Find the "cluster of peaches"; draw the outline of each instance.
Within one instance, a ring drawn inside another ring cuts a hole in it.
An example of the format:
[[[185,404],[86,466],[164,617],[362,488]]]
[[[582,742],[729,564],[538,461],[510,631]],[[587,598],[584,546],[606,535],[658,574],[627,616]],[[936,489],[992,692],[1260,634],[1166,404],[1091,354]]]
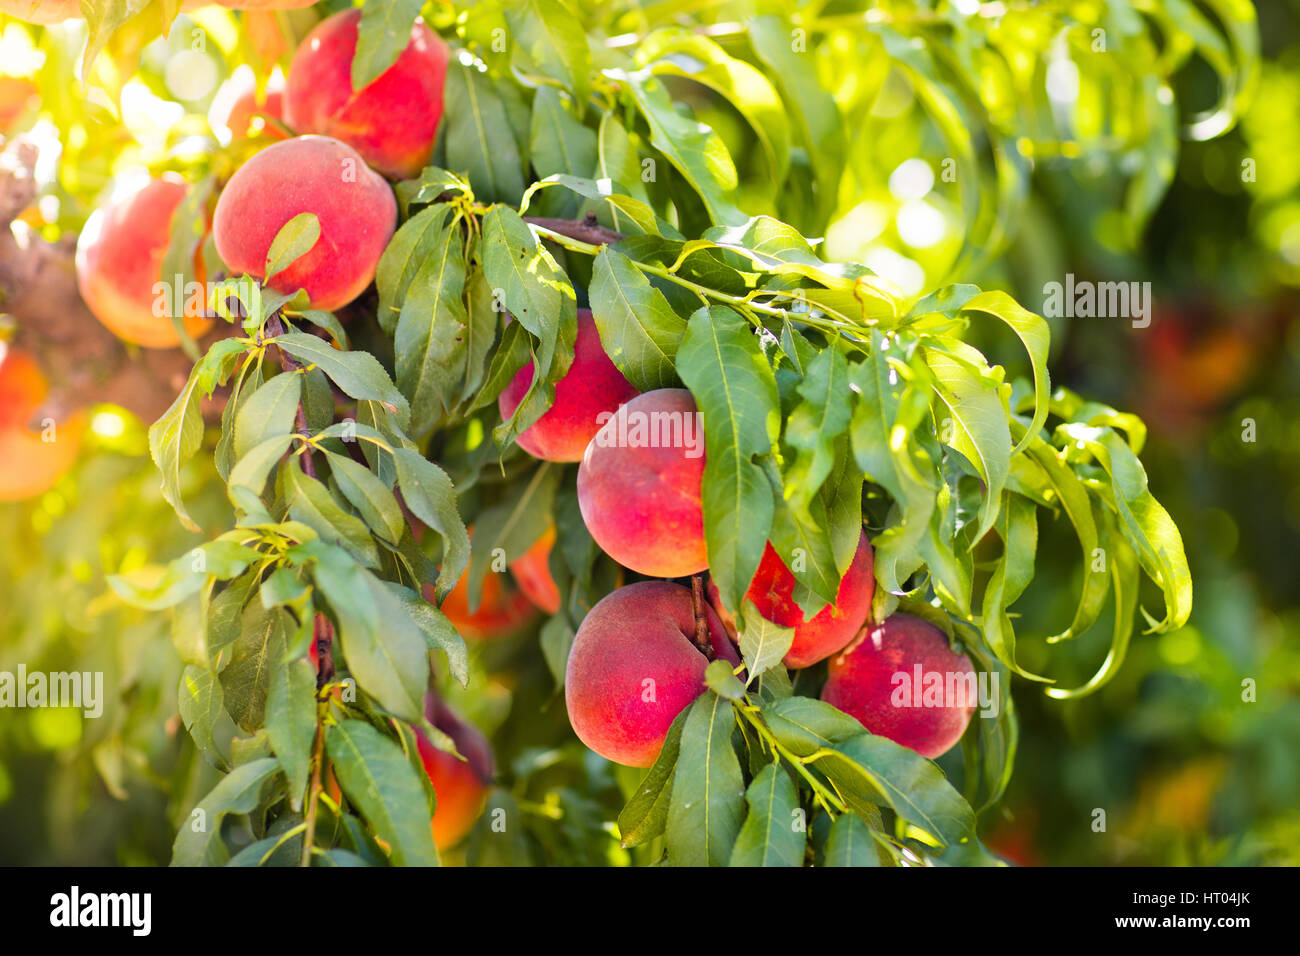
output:
[[[620,565],[648,579],[616,589],[589,610],[574,639],[566,670],[566,702],[573,729],[588,747],[612,761],[641,768],[655,762],[674,718],[702,692],[708,661],[719,658],[740,667],[735,620],[739,608],[725,608],[715,587],[698,608],[691,590],[671,580],[703,574],[708,566],[702,504],[705,456],[682,445],[621,443],[613,415],[695,417],[692,393],[671,387],[639,394],[608,358],[589,310],[579,310],[574,362],[555,390],[554,405],[516,440],[534,458],[578,464],[577,491],[581,515],[594,541]],[[314,309],[335,310],[354,300],[373,280],[377,263],[396,227],[397,207],[388,180],[416,176],[430,157],[441,112],[448,48],[421,22],[393,66],[362,91],[352,89],[350,72],[361,12],[350,10],[327,18],[307,36],[293,58],[285,86],[259,103],[250,91],[234,103],[225,122],[234,135],[246,135],[250,119],[269,115],[300,135],[265,128],[275,142],[255,154],[233,174],[218,198],[211,225],[216,250],[232,273],[263,277],[272,242],[288,220],[303,213],[315,214],[321,231],[316,245],[268,282],[283,292],[305,289]],[[869,729],[933,758],[961,738],[974,706],[892,707],[895,673],[913,671],[970,674],[971,661],[952,650],[942,631],[915,617],[897,613],[878,625],[869,623],[874,587],[872,548],[864,532],[834,601],[809,619],[795,601],[796,578],[770,542],[745,597],[763,618],[794,631],[784,665],[797,670],[830,659],[822,698],[860,720]],[[153,290],[169,240],[171,218],[189,188],[180,180],[159,177],[94,212],[77,249],[77,273],[84,299],[95,315],[121,338],[145,347],[175,346],[178,340],[169,315],[157,316]],[[538,608],[555,615],[562,602],[549,566],[554,527],[510,566],[519,590],[488,574],[479,606],[471,611],[463,577],[441,608],[467,639],[486,639],[518,630]],[[460,839],[482,807],[485,772],[423,742],[420,750],[439,797],[435,833],[443,846]],[[529,363],[499,396],[500,415],[510,418],[528,391],[535,370]],[[697,612],[704,615],[711,647],[696,646]],[[185,324],[197,336],[209,322],[197,307]]]

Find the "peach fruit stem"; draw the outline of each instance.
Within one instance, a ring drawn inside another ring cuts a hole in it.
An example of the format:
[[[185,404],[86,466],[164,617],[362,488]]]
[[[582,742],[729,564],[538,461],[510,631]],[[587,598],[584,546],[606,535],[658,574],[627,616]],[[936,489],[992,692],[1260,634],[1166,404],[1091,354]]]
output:
[[[704,604],[704,589],[702,576],[698,574],[692,576],[692,602],[695,628],[694,637],[694,644],[706,658],[711,661],[715,658],[714,650]]]

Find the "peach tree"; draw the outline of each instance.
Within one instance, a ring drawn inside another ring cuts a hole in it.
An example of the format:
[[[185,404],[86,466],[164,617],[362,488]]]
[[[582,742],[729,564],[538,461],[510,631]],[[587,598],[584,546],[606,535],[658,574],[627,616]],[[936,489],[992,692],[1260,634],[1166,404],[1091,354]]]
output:
[[[88,5],[84,63],[148,64],[160,28],[174,57],[216,21],[236,28],[220,54],[260,78],[219,142],[198,116],[170,134],[171,158],[205,134],[201,155],[154,165],[186,174],[170,210],[122,227],[157,232],[145,272],[171,287],[163,339],[193,361],[183,388],[149,430],[149,448],[176,516],[206,542],[109,582],[127,603],[171,613],[179,714],[198,752],[223,775],[179,820],[175,864],[433,865],[442,850],[468,862],[887,865],[994,863],[979,835],[1012,775],[1018,730],[1010,685],[1062,699],[1097,690],[1120,668],[1140,611],[1147,634],[1181,627],[1191,610],[1191,581],[1177,527],[1147,488],[1141,420],[1052,384],[1049,322],[1008,294],[999,261],[1041,168],[1079,178],[1115,243],[1134,242],[1169,180],[1180,134],[1205,138],[1228,127],[1252,81],[1254,11],[1231,0],[1206,5],[901,3],[595,4],[533,0],[457,5],[371,0],[358,9],[178,13],[179,4]],[[1075,590],[1060,621],[1021,621],[1013,606],[1033,586],[1039,535],[1076,539]],[[1024,665],[1017,635],[1049,644],[1104,638],[1094,674],[1073,684]],[[114,237],[104,224],[77,257],[85,304],[108,327],[140,302],[97,299]],[[1197,56],[1219,91],[1196,113],[1173,94],[1174,79]],[[191,500],[222,492],[224,526],[191,517]],[[67,162],[94,148],[72,138]]]

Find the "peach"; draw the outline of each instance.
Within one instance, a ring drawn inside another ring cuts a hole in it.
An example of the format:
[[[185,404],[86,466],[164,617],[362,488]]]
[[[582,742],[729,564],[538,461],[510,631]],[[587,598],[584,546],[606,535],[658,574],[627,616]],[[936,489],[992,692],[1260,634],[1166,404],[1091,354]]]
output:
[[[761,617],[781,626],[794,629],[793,643],[783,662],[789,668],[805,668],[826,658],[845,647],[863,626],[870,612],[874,592],[873,551],[864,531],[850,566],[841,579],[834,604],[825,606],[809,621],[793,598],[796,582],[793,574],[769,542],[745,596],[753,602]],[[734,629],[732,615],[722,607],[716,586],[710,580],[708,597],[729,629]]]
[[[574,361],[567,373],[556,385],[554,405],[516,439],[521,448],[536,458],[560,462],[576,462],[581,460],[586,447],[601,427],[600,414],[614,411],[639,393],[623,376],[604,351],[590,310],[582,309],[578,311]],[[509,419],[526,394],[536,372],[531,361],[520,370],[499,396],[498,404],[503,420]]]
[[[217,251],[233,273],[262,277],[271,244],[282,227],[298,214],[313,213],[318,219],[321,235],[314,246],[269,282],[272,287],[286,293],[304,287],[314,308],[333,311],[353,301],[372,281],[379,258],[396,228],[397,203],[386,181],[367,167],[355,149],[332,138],[308,135],[277,142],[256,154],[235,172],[216,203],[213,230]]]
[[[504,583],[502,574],[490,572],[484,576],[479,606],[473,611],[469,610],[467,572],[461,577],[448,595],[440,609],[463,637],[469,640],[491,640],[516,634],[535,617],[535,607],[524,593],[509,587]],[[433,603],[434,593],[431,585],[425,584],[422,589],[425,599]]]
[[[421,731],[416,731],[417,745],[421,760],[436,795],[436,804],[431,826],[435,845],[441,850],[454,846],[466,836],[483,810],[489,786],[495,773],[493,753],[487,738],[473,725],[461,719],[434,697],[425,707],[433,725],[451,737],[463,759],[434,746]]]
[[[71,467],[78,453],[85,424],[85,414],[79,412],[58,424],[48,442],[43,432],[30,430],[28,425],[47,395],[48,387],[45,377],[33,359],[23,351],[7,350],[0,361],[0,501],[24,500],[45,493]]]
[[[691,590],[670,582],[646,581],[619,588],[598,602],[584,619],[575,636],[566,667],[565,693],[568,715],[575,732],[587,747],[612,761],[632,767],[649,767],[657,758],[673,720],[705,690],[704,673],[709,661],[693,642],[695,623]],[[706,602],[704,606],[714,657],[738,664],[739,658],[719,619]]]
[[[39,90],[35,83],[26,78],[0,75],[0,134],[6,134],[12,125],[28,111],[35,108],[39,102]]]
[[[263,100],[258,98],[255,76],[246,71],[231,77],[215,99],[209,118],[213,128],[225,143],[227,135],[231,140],[245,139],[251,135],[261,135],[276,139],[285,139],[289,136],[268,117],[283,121],[284,78],[277,72],[269,79]]]
[[[215,0],[216,4],[229,9],[267,11],[298,9],[312,6],[318,0]],[[185,9],[202,5],[202,0],[198,2],[187,0]]]
[[[868,626],[863,640],[831,660],[821,699],[859,720],[870,732],[890,739],[930,759],[948,751],[962,737],[978,703],[976,674],[968,656],[951,650],[945,633],[920,618],[897,612],[880,624]]]
[[[81,13],[79,0],[0,0],[0,11],[30,23],[43,24],[57,23],[72,18],[81,18]]]
[[[414,178],[429,161],[443,108],[443,89],[449,54],[444,42],[420,21],[413,24],[409,42],[394,64],[361,91],[353,90],[351,75],[361,11],[351,8],[331,16],[316,26],[300,45],[291,62],[286,97],[286,119],[299,132],[324,134],[342,140],[356,149],[374,169],[392,178]]]
[[[561,601],[560,593],[549,568],[549,558],[556,539],[556,530],[553,524],[526,552],[509,565],[511,571],[522,592],[540,609],[551,616],[559,612]]]
[[[148,180],[124,195],[116,195],[92,214],[79,235],[75,259],[77,279],[82,298],[93,314],[119,338],[145,347],[160,348],[176,346],[180,341],[170,317],[169,296],[157,293],[162,264],[171,236],[171,218],[189,190],[187,183],[172,174]],[[186,297],[184,325],[192,336],[201,335],[211,323],[203,314],[205,304],[198,296]],[[195,254],[195,277],[202,282],[201,258]]]
[[[657,577],[677,577],[698,573],[707,567],[701,495],[705,460],[703,430],[693,397],[685,389],[658,389],[638,396],[625,403],[599,430],[585,451],[577,476],[577,492],[582,518],[597,544],[616,561],[637,573]]]

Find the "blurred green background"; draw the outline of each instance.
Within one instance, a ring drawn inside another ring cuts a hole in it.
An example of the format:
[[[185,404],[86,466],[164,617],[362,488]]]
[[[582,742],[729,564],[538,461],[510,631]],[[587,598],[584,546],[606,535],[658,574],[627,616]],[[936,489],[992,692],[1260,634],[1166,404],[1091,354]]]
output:
[[[1237,125],[1220,137],[1180,141],[1171,184],[1139,236],[1115,225],[1126,187],[1155,155],[1138,150],[1110,163],[1089,155],[1039,155],[1005,252],[952,277],[947,270],[961,244],[958,215],[936,187],[933,169],[906,164],[925,149],[926,127],[902,121],[917,105],[906,77],[894,70],[870,96],[874,127],[856,127],[871,157],[847,176],[826,237],[829,254],[859,259],[916,291],[953,278],[1006,288],[1033,311],[1043,308],[1043,285],[1072,273],[1081,279],[1151,282],[1156,303],[1153,322],[1143,330],[1117,319],[1053,320],[1053,382],[1145,418],[1151,432],[1143,457],[1154,491],[1182,529],[1197,592],[1190,625],[1160,638],[1137,636],[1116,679],[1091,698],[1056,702],[1028,681],[1014,685],[1022,732],[1016,769],[1004,806],[981,821],[981,834],[993,850],[1024,865],[1300,864],[1300,480],[1300,10],[1300,3],[1268,0],[1257,5],[1263,58],[1254,95]],[[140,423],[101,409],[79,466],[44,497],[0,511],[0,670],[103,670],[110,693],[103,718],[91,722],[68,710],[0,712],[0,864],[166,864],[176,826],[218,776],[195,752],[175,711],[179,669],[168,630],[185,622],[129,610],[107,592],[103,577],[176,555],[193,544],[161,498]],[[627,863],[607,827],[622,803],[618,773],[572,740],[535,632],[473,651],[474,693],[450,696],[494,738],[504,769],[503,784],[530,820],[523,856],[551,863]],[[1036,583],[1015,608],[1027,622],[1019,653],[1031,672],[1041,663],[1068,685],[1086,680],[1105,653],[1107,624],[1047,657],[1041,639],[1073,611],[1078,547],[1044,520]],[[74,228],[124,150],[121,142],[70,142],[49,226]],[[1183,116],[1214,105],[1220,77],[1194,59],[1172,77]],[[187,499],[198,522],[219,530],[224,501],[197,467]],[[735,118],[704,97],[691,106],[745,156]],[[1014,342],[979,342],[1015,375],[1025,372]],[[9,22],[2,35],[9,65],[35,33]],[[458,858],[491,863],[486,841],[472,839]],[[162,67],[145,56],[142,73],[162,96]],[[1096,810],[1106,811],[1106,832],[1093,830]]]

